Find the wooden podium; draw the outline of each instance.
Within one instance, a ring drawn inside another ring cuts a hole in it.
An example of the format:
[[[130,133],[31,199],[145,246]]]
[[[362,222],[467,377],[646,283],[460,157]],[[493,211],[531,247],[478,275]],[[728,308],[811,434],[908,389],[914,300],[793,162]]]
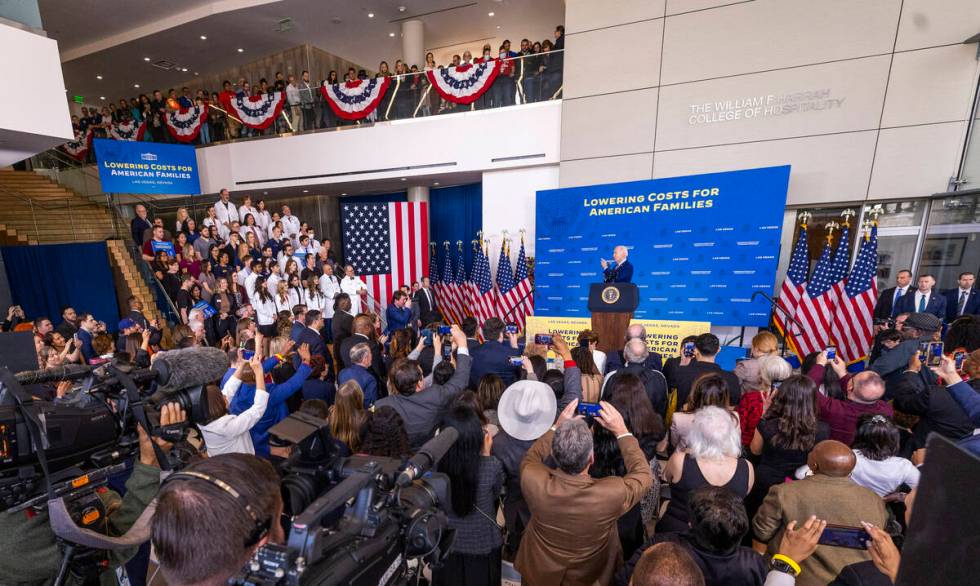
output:
[[[639,303],[639,294],[637,286],[631,283],[593,283],[590,287],[588,302],[588,308],[592,314],[591,321],[593,330],[599,336],[598,349],[607,353],[621,351],[627,328]]]

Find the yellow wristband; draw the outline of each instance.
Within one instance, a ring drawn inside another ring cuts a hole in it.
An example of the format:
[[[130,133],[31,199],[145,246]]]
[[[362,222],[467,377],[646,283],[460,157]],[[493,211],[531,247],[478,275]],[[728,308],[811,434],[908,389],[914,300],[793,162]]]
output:
[[[285,361],[283,356],[282,355],[277,353],[275,356],[279,362],[283,362]]]
[[[798,563],[793,560],[787,556],[780,554],[773,555],[773,559],[777,559],[782,561],[786,563],[795,570],[797,577],[801,574],[802,570]]]

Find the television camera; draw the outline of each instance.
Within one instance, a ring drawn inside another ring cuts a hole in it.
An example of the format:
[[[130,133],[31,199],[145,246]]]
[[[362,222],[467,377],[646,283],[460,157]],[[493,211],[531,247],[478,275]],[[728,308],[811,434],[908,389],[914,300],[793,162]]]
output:
[[[450,504],[450,482],[447,475],[431,471],[458,438],[457,430],[446,428],[408,460],[364,456],[340,457],[324,421],[302,413],[296,413],[270,429],[272,434],[297,446],[282,468],[283,479],[282,488],[286,510],[294,512],[286,544],[268,544],[261,547],[233,583],[244,585],[383,585],[408,584],[421,575],[422,562],[437,566],[445,559],[455,538],[455,530],[449,527],[446,509]]]

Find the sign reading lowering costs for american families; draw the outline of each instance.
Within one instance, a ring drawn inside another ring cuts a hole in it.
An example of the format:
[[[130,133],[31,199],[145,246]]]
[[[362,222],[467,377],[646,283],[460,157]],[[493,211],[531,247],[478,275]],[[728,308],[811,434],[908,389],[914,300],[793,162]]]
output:
[[[554,317],[586,317],[589,284],[603,281],[602,259],[612,262],[615,246],[625,246],[634,269],[632,280],[639,288],[640,304],[633,316],[639,319],[704,322],[720,325],[765,326],[769,319],[770,305],[760,296],[752,298],[755,291],[773,295],[790,166],[774,167],[680,177],[539,191],[536,200],[535,316]]]
[[[99,139],[95,139],[94,144],[102,190],[107,193],[170,194],[186,194],[195,195],[200,193],[200,187],[195,148],[189,145]]]

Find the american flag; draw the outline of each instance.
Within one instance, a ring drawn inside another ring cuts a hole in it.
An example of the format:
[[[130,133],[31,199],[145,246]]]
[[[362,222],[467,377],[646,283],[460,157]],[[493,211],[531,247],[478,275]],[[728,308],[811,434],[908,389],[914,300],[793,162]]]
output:
[[[799,303],[796,316],[803,326],[803,330],[796,338],[796,344],[802,356],[825,349],[830,342],[830,331],[838,297],[843,288],[843,281],[847,274],[849,263],[849,250],[848,231],[846,227],[843,232],[835,255],[831,253],[831,245],[828,241]]]
[[[482,249],[477,249],[470,277],[470,285],[472,298],[470,306],[479,325],[483,324],[487,319],[495,315],[494,298],[494,293],[489,262]]]
[[[343,204],[341,211],[343,230],[343,243],[347,262],[353,266],[357,275],[365,282],[371,304],[382,317],[394,291],[401,286],[420,279],[429,260],[428,247],[428,205],[424,203],[391,202],[387,203]]]
[[[849,363],[861,360],[867,356],[871,345],[873,331],[873,313],[877,298],[877,226],[873,225],[871,231],[862,239],[859,251],[853,267],[844,287],[844,293],[838,305],[830,337],[836,342],[844,360]]]
[[[460,307],[460,322],[468,315],[472,314],[472,309],[470,306],[470,299],[469,288],[466,279],[464,256],[461,244],[458,244],[457,253],[456,270],[453,279],[453,284],[458,296]]]
[[[530,293],[532,288],[529,275],[524,242],[522,237],[520,249],[515,272],[515,286],[511,293],[515,296],[519,307],[515,314],[516,321],[523,331],[527,315],[533,315],[533,297]]]
[[[809,270],[809,256],[806,223],[800,225],[798,238],[791,254],[789,267],[785,278],[783,282],[777,303],[777,307],[781,309],[774,312],[773,319],[776,327],[783,335],[795,353],[800,354],[795,339],[795,325],[784,316],[796,317],[797,309],[807,283],[807,277]]]
[[[430,281],[430,288],[438,310],[442,312],[444,307],[442,297],[441,277],[437,257],[438,247],[436,243],[431,243],[429,266],[427,275]]]
[[[497,304],[498,309],[497,314],[501,319],[508,323],[514,321],[513,312],[511,311],[514,307],[513,302],[517,299],[512,296],[512,291],[514,287],[515,283],[509,256],[508,244],[505,240],[501,245],[500,255],[497,267],[496,282],[498,291]]]
[[[457,323],[462,322],[461,313],[461,302],[457,288],[454,279],[454,274],[452,266],[452,256],[449,249],[449,243],[446,241],[443,270],[441,279],[444,303],[443,306],[443,314],[448,324]]]

